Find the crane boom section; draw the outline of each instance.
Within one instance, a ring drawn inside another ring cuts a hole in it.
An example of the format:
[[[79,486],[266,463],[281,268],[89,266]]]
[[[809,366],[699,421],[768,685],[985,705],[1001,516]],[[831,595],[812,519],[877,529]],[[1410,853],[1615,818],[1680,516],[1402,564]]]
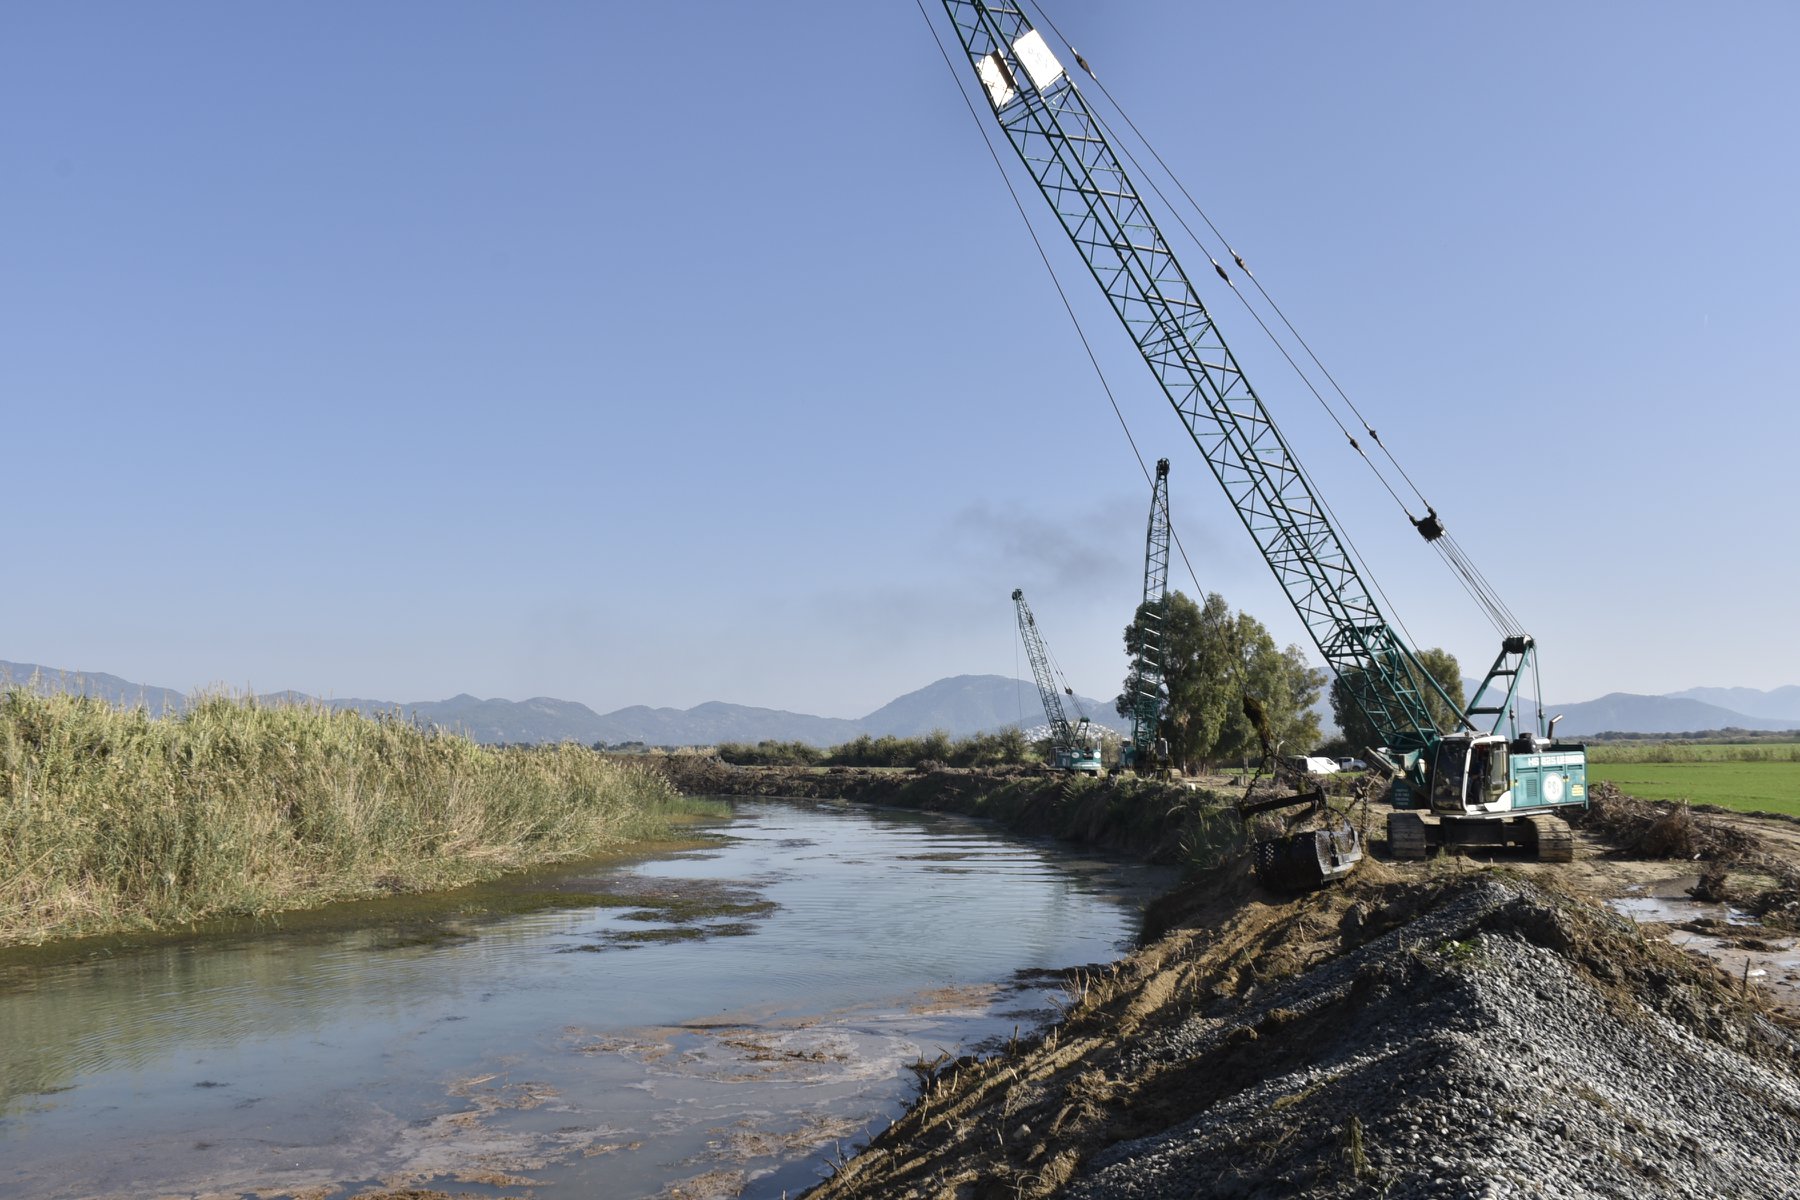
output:
[[[972,0],[942,0],[1006,135],[1101,288],[1252,536],[1329,666],[1357,692],[1356,699],[1395,751],[1422,749],[1439,734],[1423,694],[1429,686],[1457,713],[1462,705],[1443,693],[1378,607],[1302,468],[1245,376],[1075,84],[1018,7]]]
[[[1058,753],[1070,753],[1077,747],[1073,728],[1066,715],[1052,675],[1047,652],[1032,611],[1022,595],[1022,590],[1015,590],[1012,596],[1015,603],[1018,624],[1049,724],[1053,743]]]
[[[1135,762],[1149,762],[1161,715],[1164,668],[1164,622],[1171,539],[1168,506],[1168,459],[1161,459],[1157,463],[1147,532],[1143,597],[1138,612],[1138,648],[1131,677],[1132,747]]]

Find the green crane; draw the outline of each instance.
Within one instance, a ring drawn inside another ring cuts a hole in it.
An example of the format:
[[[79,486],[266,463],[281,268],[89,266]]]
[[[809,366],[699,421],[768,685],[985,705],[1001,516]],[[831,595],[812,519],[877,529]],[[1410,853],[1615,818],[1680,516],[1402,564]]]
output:
[[[1156,463],[1146,541],[1143,595],[1137,616],[1138,643],[1128,686],[1132,720],[1131,742],[1124,750],[1124,765],[1141,772],[1167,760],[1167,742],[1158,737],[1163,701],[1164,657],[1163,633],[1171,543],[1167,483],[1169,462],[1165,457]]]
[[[1065,712],[1049,655],[1033,613],[1023,596],[1022,589],[1015,589],[1011,596],[1015,604],[1018,625],[1049,724],[1053,749],[1053,764],[1056,768],[1096,776],[1101,773],[1102,765],[1089,720],[1076,704],[1079,721],[1071,724]],[[1074,697],[1073,689],[1064,685],[1061,690]]]
[[[1424,856],[1435,841],[1466,846],[1521,844],[1550,860],[1571,855],[1570,829],[1553,811],[1586,803],[1585,748],[1529,732],[1509,738],[1498,730],[1515,703],[1521,674],[1533,664],[1536,643],[1522,631],[1508,630],[1497,658],[1466,707],[1437,683],[1381,611],[1350,552],[1291,449],[1248,380],[1068,71],[1019,7],[973,0],[943,0],[943,5],[1001,128],[1072,242],[1218,481],[1328,664],[1385,739],[1383,759],[1398,776],[1391,794],[1398,807],[1425,804],[1439,820],[1429,825],[1416,811],[1396,812],[1389,825],[1390,845],[1399,857]],[[1412,521],[1428,542],[1445,536],[1436,514]],[[1455,729],[1440,729],[1425,698],[1430,694],[1454,717]],[[1228,285],[1231,277],[1215,259],[1210,265]]]

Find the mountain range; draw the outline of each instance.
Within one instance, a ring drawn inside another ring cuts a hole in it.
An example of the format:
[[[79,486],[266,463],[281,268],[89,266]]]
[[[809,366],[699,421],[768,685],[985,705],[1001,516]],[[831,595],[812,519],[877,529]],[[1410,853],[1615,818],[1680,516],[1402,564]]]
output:
[[[319,699],[294,691],[257,695],[260,703],[315,703],[371,715],[388,712],[464,734],[484,743],[538,743],[568,741],[614,745],[637,742],[652,746],[714,745],[722,742],[799,741],[821,746],[837,745],[862,735],[911,737],[942,729],[958,737],[1015,726],[1042,724],[1043,709],[1034,683],[995,675],[964,675],[943,679],[894,700],[859,719],[833,718],[712,701],[686,709],[633,706],[601,714],[578,702],[541,697],[518,701],[459,695],[446,700],[398,702],[357,699]],[[180,713],[191,698],[172,689],[134,683],[112,675],[0,661],[0,687],[35,685],[39,691],[90,695],[120,706],[143,705],[155,714]],[[1076,696],[1073,704],[1097,723],[1124,733],[1130,723],[1114,713],[1111,702]]]
[[[446,700],[401,702],[355,699],[318,699],[291,691],[257,696],[264,703],[315,703],[372,714],[390,712],[455,731],[485,743],[537,743],[567,741],[613,745],[636,742],[652,746],[712,745],[720,742],[799,741],[822,746],[838,745],[861,735],[909,737],[941,729],[958,737],[1015,726],[1030,728],[1042,723],[1042,705],[1032,682],[993,675],[961,675],[936,681],[856,719],[834,718],[712,701],[686,709],[633,706],[601,714],[578,702],[541,697],[518,701],[459,695]],[[1800,730],[1800,685],[1766,691],[1744,688],[1695,688],[1656,697],[1615,692],[1593,700],[1545,708],[1549,714],[1562,714],[1559,735],[1618,733],[1673,734],[1732,728],[1763,731]],[[173,689],[135,683],[116,676],[0,661],[0,688],[34,685],[40,690],[90,695],[118,705],[147,707],[153,713],[181,713],[191,700]],[[1125,733],[1130,724],[1115,714],[1111,702],[1077,696],[1074,704],[1096,723]],[[1530,720],[1530,705],[1522,705],[1521,716]]]

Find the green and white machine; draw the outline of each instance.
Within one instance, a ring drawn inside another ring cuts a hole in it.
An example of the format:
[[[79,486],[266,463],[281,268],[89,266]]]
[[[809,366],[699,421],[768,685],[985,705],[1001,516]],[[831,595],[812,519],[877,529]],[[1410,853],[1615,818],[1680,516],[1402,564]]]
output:
[[[1096,738],[1088,718],[1076,704],[1078,721],[1072,724],[1066,715],[1054,676],[1054,669],[1034,616],[1019,588],[1012,593],[1019,628],[1040,694],[1049,726],[1052,744],[1052,765],[1058,769],[1098,776],[1103,769]],[[1073,699],[1074,691],[1065,684],[1062,689]]]
[[[1467,706],[1438,685],[1378,606],[1356,557],[1214,323],[1211,315],[1066,65],[1019,6],[973,0],[942,0],[974,78],[972,89],[986,104],[1102,291],[1281,585],[1322,655],[1385,741],[1379,758],[1397,777],[1390,796],[1405,807],[1389,824],[1390,846],[1401,857],[1423,857],[1433,845],[1522,846],[1551,861],[1571,857],[1570,828],[1556,813],[1586,804],[1585,747],[1516,728],[1519,677],[1534,666],[1535,646],[1419,496],[1420,517],[1394,492],[1413,525],[1453,569],[1503,633],[1502,651]],[[1358,412],[1359,434],[1383,454],[1389,451]],[[1226,287],[1238,286],[1216,256],[1201,250]],[[1351,447],[1381,473],[1362,441],[1343,428]],[[1261,291],[1242,259],[1226,244],[1222,250]],[[1427,696],[1449,717],[1441,729]],[[1543,730],[1541,704],[1528,724]],[[1070,49],[1066,57],[1084,70],[1087,64]]]

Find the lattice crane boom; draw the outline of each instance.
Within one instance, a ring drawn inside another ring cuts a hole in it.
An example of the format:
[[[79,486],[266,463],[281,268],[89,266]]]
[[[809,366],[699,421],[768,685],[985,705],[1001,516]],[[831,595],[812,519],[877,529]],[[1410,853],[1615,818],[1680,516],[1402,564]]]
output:
[[[1405,766],[1390,795],[1397,807],[1424,802],[1443,820],[1428,826],[1418,814],[1398,811],[1389,818],[1389,839],[1399,857],[1420,857],[1434,844],[1531,846],[1541,858],[1566,860],[1573,851],[1570,830],[1553,812],[1564,806],[1585,806],[1585,746],[1534,734],[1499,735],[1515,701],[1520,676],[1536,655],[1532,638],[1516,631],[1507,634],[1492,667],[1466,707],[1433,678],[1378,606],[1352,552],[1260,397],[1250,384],[1070,75],[1018,6],[980,0],[942,0],[965,54],[1005,134],[1221,485],[1325,660]],[[1445,536],[1434,512],[1413,522],[1429,542]],[[1440,729],[1426,700],[1430,694],[1453,716],[1454,729]],[[1214,260],[1213,269],[1230,286],[1230,275]],[[1484,733],[1476,719],[1493,719]]]
[[[1066,715],[1047,649],[1034,616],[1020,588],[1012,593],[1019,629],[1050,728],[1056,767],[1097,773],[1100,765],[1097,751],[1089,743],[1087,718],[1083,715],[1079,723],[1071,723]]]
[[[1150,761],[1156,741],[1163,702],[1164,656],[1164,626],[1171,539],[1168,505],[1168,461],[1165,457],[1156,464],[1146,541],[1143,595],[1137,614],[1138,645],[1130,678],[1130,691],[1133,727],[1131,740],[1132,762],[1140,764]]]
[[[1331,668],[1360,691],[1357,699],[1396,750],[1422,749],[1438,732],[1422,689],[1429,687],[1455,712],[1459,701],[1443,693],[1380,610],[1309,480],[1233,355],[1068,73],[1018,7],[967,0],[943,1],[1002,127],[1214,473]]]

